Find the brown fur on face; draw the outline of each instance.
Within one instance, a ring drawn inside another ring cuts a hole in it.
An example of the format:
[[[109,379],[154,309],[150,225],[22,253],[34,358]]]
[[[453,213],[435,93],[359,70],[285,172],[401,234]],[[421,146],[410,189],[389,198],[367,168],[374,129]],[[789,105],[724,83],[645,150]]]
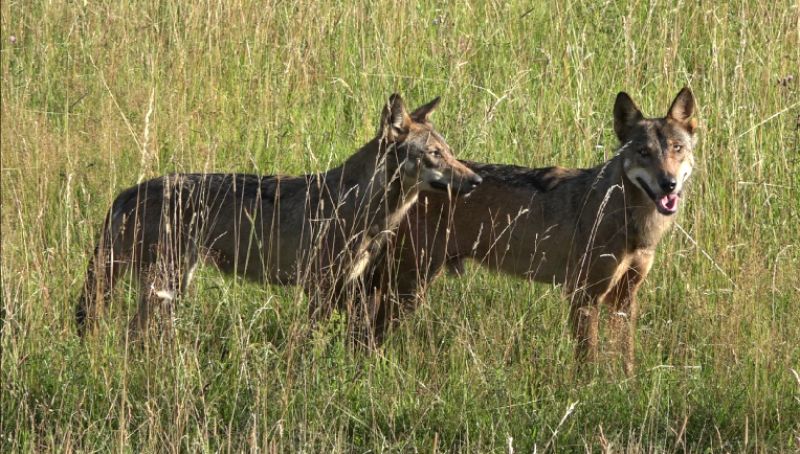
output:
[[[139,310],[131,323],[132,335],[144,328],[153,305],[170,305],[185,289],[198,262],[213,264],[224,272],[260,282],[284,285],[303,285],[311,299],[309,311],[312,321],[327,315],[334,306],[344,304],[347,296],[361,286],[362,273],[382,250],[386,238],[391,235],[423,187],[447,193],[467,193],[480,183],[480,177],[452,157],[450,149],[428,120],[439,98],[408,114],[400,95],[391,95],[382,112],[377,135],[339,166],[324,173],[293,177],[234,174],[180,174],[158,177],[123,191],[117,197],[108,213],[75,313],[80,335],[95,321],[117,282],[129,271],[139,288]],[[441,154],[437,163],[426,159],[433,147]]]
[[[626,93],[619,93],[614,108],[614,127],[622,146],[620,153],[624,156],[623,167],[629,179],[651,199],[660,213],[670,215],[677,211],[684,184],[691,174],[693,166],[692,150],[696,144],[695,130],[697,125],[696,119],[692,118],[694,107],[694,101],[690,91],[685,87],[676,97],[666,116],[662,118],[646,119]]]
[[[617,156],[589,170],[554,167],[533,169],[510,165],[464,162],[483,178],[483,183],[467,198],[452,200],[442,195],[423,193],[400,227],[393,256],[378,263],[373,276],[375,291],[371,297],[374,335],[377,341],[381,340],[387,327],[404,312],[413,310],[427,286],[447,263],[457,270],[464,259],[472,259],[486,267],[534,281],[561,284],[571,304],[571,321],[576,342],[576,355],[580,361],[596,359],[599,304],[607,305],[612,314],[610,324],[627,373],[633,372],[633,338],[638,309],[635,294],[651,268],[656,247],[674,219],[674,212],[664,208],[676,208],[693,163],[692,151],[696,143],[696,121],[692,117],[694,104],[691,92],[686,88],[679,93],[665,118],[645,118],[626,93],[618,95],[614,110],[615,130],[621,143]]]
[[[437,132],[430,120],[431,115],[439,103],[438,97],[399,120],[406,126],[403,130],[391,129],[388,134],[394,134],[403,139],[403,145],[397,147],[397,160],[405,164],[401,167],[407,178],[419,182],[419,190],[446,192],[451,190],[459,194],[467,194],[481,183],[481,178],[464,167],[454,156],[449,146],[442,135]]]

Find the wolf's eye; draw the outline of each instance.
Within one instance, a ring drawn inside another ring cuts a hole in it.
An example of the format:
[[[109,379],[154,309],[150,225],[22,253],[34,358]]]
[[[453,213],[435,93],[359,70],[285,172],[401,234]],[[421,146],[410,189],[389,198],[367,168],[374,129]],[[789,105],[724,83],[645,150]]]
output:
[[[673,145],[673,150],[676,152],[681,152],[683,148],[684,147],[680,144],[677,144],[677,143]]]
[[[428,154],[436,158],[440,158],[442,157],[441,153],[438,149],[428,150]]]
[[[640,156],[644,157],[648,157],[649,155],[649,150],[645,148],[643,148],[638,151],[638,152]]]

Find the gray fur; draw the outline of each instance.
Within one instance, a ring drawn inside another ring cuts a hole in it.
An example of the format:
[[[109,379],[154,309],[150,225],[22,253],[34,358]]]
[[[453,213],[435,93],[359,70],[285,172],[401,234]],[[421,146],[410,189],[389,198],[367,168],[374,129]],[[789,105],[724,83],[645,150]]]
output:
[[[123,191],[114,201],[91,262],[75,314],[80,334],[99,317],[99,313],[126,269],[130,271],[139,287],[139,309],[131,325],[133,335],[146,326],[149,313],[160,300],[172,300],[184,292],[197,261],[214,265],[224,272],[258,282],[285,285],[303,285],[311,299],[309,311],[312,320],[326,316],[335,305],[343,304],[340,297],[354,291],[367,264],[381,251],[388,234],[393,232],[409,206],[416,200],[420,187],[432,185],[456,193],[467,193],[481,180],[452,156],[450,149],[429,123],[417,123],[408,115],[399,96],[393,94],[383,112],[379,134],[338,167],[323,173],[295,177],[236,174],[176,174],[155,178]],[[426,118],[436,104],[421,108]],[[438,151],[435,157],[428,156],[434,147]]]

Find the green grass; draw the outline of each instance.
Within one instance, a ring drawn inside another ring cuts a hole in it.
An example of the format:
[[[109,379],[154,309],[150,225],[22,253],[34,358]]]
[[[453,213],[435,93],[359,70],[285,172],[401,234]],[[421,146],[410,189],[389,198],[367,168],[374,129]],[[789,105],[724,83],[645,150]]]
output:
[[[796,2],[534,2],[241,2],[40,2],[3,0],[0,39],[2,82],[2,349],[0,451],[320,451],[513,451],[796,452],[800,445],[800,278],[800,11]],[[434,120],[460,158],[529,165],[593,166],[614,152],[611,111],[615,93],[626,89],[650,115],[663,115],[676,92],[688,84],[698,99],[701,141],[690,193],[674,230],[661,242],[655,267],[642,289],[636,377],[625,380],[615,361],[601,363],[589,378],[575,380],[566,306],[557,289],[517,281],[470,266],[466,278],[437,280],[425,306],[393,334],[381,356],[352,354],[343,346],[340,326],[332,322],[310,343],[304,336],[306,301],[299,289],[258,287],[203,270],[177,312],[175,340],[128,352],[120,345],[131,298],[120,295],[98,337],[82,344],[74,334],[73,307],[99,227],[115,193],[143,178],[176,171],[312,172],[340,162],[374,133],[383,101],[397,90],[413,105],[444,96]]]

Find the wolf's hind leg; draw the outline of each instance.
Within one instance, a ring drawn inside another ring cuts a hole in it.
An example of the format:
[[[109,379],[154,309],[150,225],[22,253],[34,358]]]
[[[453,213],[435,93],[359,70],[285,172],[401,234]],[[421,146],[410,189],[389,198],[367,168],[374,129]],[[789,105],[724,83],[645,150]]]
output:
[[[155,265],[151,265],[139,271],[138,282],[138,292],[136,312],[129,323],[129,340],[132,342],[138,341],[146,335],[149,327],[150,314],[153,304],[157,304],[156,288],[157,288],[155,276],[156,274],[156,269]]]
[[[136,313],[129,323],[129,338],[134,341],[139,339],[149,332],[153,310],[158,311],[160,317],[166,320],[170,334],[172,331],[172,322],[175,303],[188,284],[191,277],[188,269],[184,272],[184,267],[179,267],[172,263],[162,263],[151,265],[142,270],[139,275],[139,287]]]
[[[167,325],[169,334],[173,332],[174,307],[178,299],[186,293],[199,259],[199,251],[194,243],[187,243],[181,253],[172,254],[168,251],[164,253],[153,263],[140,270],[139,275],[139,291],[137,305],[137,310],[129,325],[130,338],[134,340],[149,330],[150,319],[154,309],[158,310]]]
[[[84,337],[88,331],[93,330],[102,314],[106,304],[110,299],[118,280],[122,277],[123,263],[119,257],[115,257],[111,251],[98,245],[89,263],[85,281],[75,309],[75,316],[77,331],[80,337]]]

